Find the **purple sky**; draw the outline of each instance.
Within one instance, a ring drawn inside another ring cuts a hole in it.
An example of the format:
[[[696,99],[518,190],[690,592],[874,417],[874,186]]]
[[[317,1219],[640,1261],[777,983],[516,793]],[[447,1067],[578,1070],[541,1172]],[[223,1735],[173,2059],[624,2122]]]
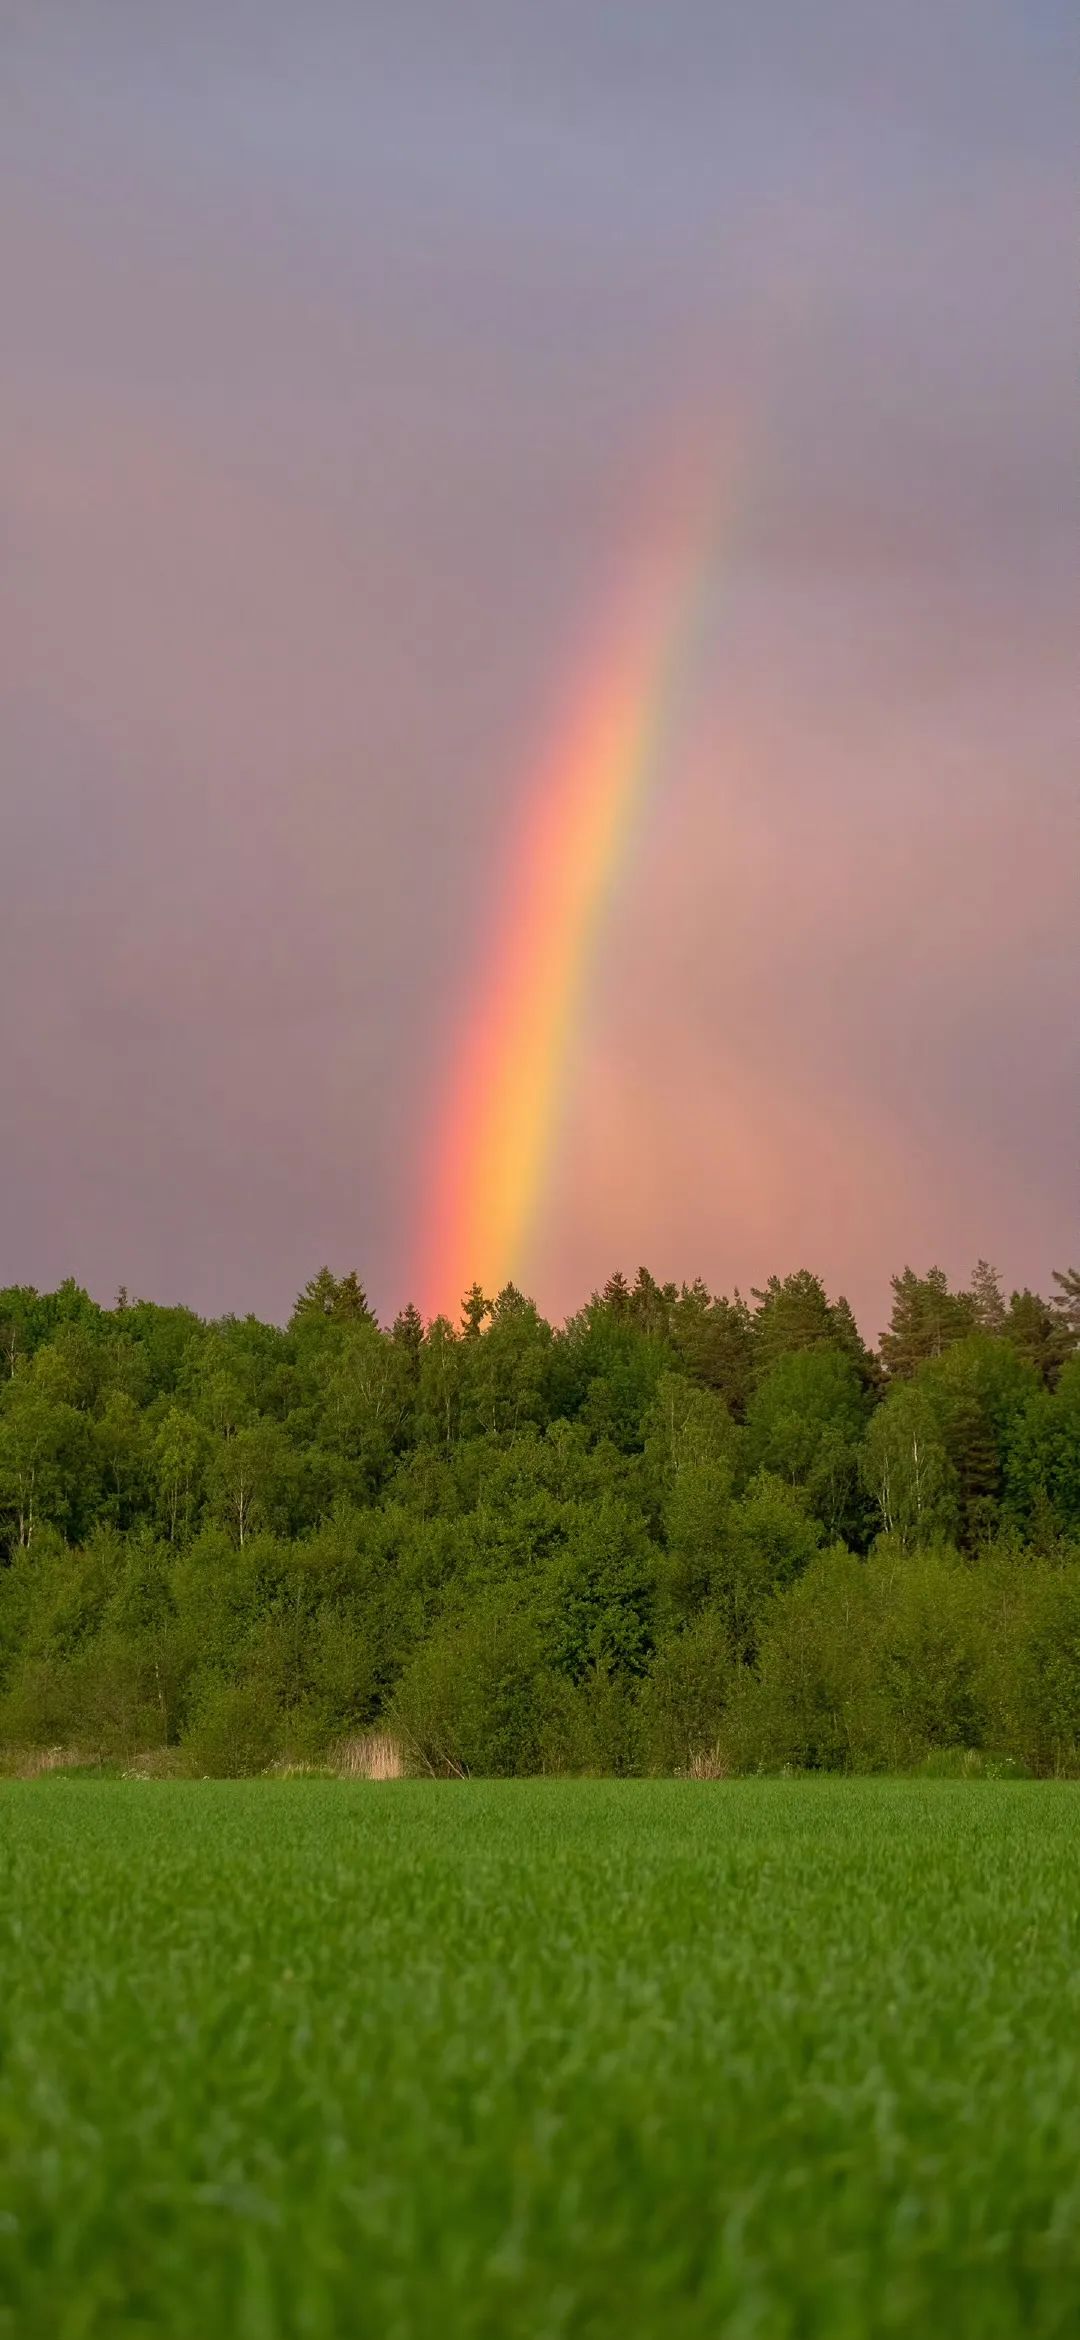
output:
[[[0,34],[0,264],[4,276],[0,920],[0,1280],[57,1281],[280,1316],[319,1262],[357,1266],[383,1313],[404,1301],[417,1252],[438,1075],[467,1012],[472,946],[516,798],[611,588],[625,525],[675,415],[745,419],[746,465],[693,712],[656,788],[593,973],[559,1159],[537,1245],[536,1297],[560,1314],[617,1265],[746,1285],[805,1262],[848,1291],[870,1334],[884,1321],[891,1268],[995,1258],[1009,1282],[1040,1282],[1080,1252],[1080,719],[1074,675],[1080,583],[1075,367],[1075,52],[1065,0],[819,0],[666,0],[346,0],[13,1]]]

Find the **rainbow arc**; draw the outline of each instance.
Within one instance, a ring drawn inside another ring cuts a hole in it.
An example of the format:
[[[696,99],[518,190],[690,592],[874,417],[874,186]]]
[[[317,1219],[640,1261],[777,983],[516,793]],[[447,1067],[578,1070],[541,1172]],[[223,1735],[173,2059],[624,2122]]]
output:
[[[460,1296],[475,1279],[490,1293],[527,1280],[531,1244],[553,1167],[568,1081],[605,914],[624,867],[643,805],[669,762],[692,674],[722,539],[715,489],[659,556],[654,550],[644,577],[625,594],[568,695],[564,715],[525,788],[433,1135],[434,1191],[428,1193],[417,1293],[426,1314],[455,1313]]]

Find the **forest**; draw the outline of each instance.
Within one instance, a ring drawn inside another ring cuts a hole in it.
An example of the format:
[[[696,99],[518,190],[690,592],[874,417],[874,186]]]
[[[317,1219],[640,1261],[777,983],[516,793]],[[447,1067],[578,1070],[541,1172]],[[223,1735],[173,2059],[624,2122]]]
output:
[[[72,1281],[50,1294],[13,1286],[0,1299],[0,1745],[217,1776],[332,1763],[336,1751],[381,1731],[411,1770],[436,1776],[995,1769],[1039,1776],[1080,1772],[1080,1269],[1055,1274],[1053,1294],[1012,1293],[983,1260],[960,1290],[938,1269],[894,1277],[891,1319],[876,1353],[863,1342],[851,1309],[808,1270],[771,1279],[748,1299],[618,1274],[560,1329],[515,1289],[466,1295],[459,1324],[407,1309],[381,1328],[356,1276],[320,1271],[301,1294],[286,1328],[119,1297],[104,1309]]]

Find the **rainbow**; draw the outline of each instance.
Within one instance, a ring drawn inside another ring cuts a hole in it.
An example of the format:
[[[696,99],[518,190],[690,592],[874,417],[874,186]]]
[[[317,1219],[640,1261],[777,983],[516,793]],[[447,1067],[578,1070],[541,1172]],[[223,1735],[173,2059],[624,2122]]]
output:
[[[622,872],[644,802],[670,756],[707,612],[719,545],[715,494],[708,496],[702,518],[649,558],[594,644],[549,745],[527,784],[486,932],[468,1015],[451,1061],[433,1135],[433,1193],[429,1192],[417,1292],[425,1314],[455,1313],[462,1293],[476,1280],[490,1296],[527,1275],[530,1242],[551,1171],[589,978],[608,905]]]

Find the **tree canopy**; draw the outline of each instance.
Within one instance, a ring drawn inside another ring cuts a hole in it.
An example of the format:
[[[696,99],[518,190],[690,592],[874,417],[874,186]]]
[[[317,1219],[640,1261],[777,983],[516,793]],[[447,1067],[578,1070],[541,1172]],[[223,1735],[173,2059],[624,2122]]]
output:
[[[559,1328],[516,1289],[464,1294],[457,1324],[407,1307],[383,1329],[355,1272],[314,1274],[283,1328],[232,1315],[213,1322],[121,1295],[106,1309],[70,1280],[50,1295],[22,1286],[0,1292],[0,1743],[72,1743],[119,1756],[159,1745],[208,1770],[315,1757],[340,1738],[376,1726],[392,1729],[428,1768],[461,1770],[688,1768],[707,1751],[729,1763],[887,1763],[951,1744],[1007,1746],[1034,1768],[1068,1765],[1080,1743],[1080,1662],[1044,1656],[1080,1610],[1080,1270],[1061,1270],[1050,1297],[1003,1290],[984,1260],[959,1290],[938,1267],[896,1276],[891,1319],[875,1355],[847,1306],[806,1269],[732,1296],[618,1272]]]

